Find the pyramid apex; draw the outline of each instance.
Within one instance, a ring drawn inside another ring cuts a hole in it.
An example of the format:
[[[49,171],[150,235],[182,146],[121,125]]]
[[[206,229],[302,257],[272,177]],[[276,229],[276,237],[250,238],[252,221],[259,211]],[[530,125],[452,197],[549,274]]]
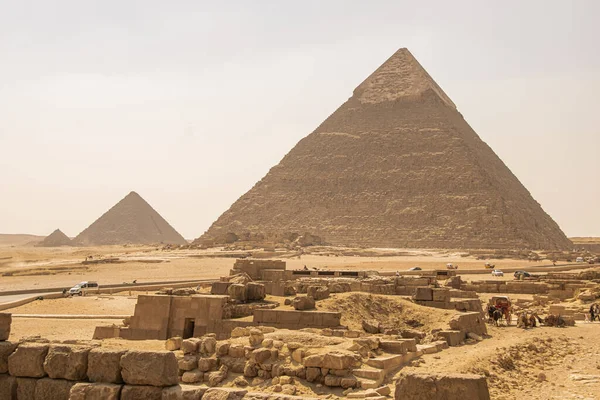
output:
[[[421,95],[427,91],[432,91],[449,107],[456,109],[455,105],[412,54],[407,48],[404,47],[399,49],[374,72],[354,90],[354,96],[358,98],[361,103],[381,103],[387,101],[394,101],[404,97],[416,97]]]

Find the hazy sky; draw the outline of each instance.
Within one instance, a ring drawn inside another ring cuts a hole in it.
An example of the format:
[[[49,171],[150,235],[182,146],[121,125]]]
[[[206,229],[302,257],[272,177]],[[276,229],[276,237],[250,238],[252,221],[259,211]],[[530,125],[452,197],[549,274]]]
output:
[[[2,2],[0,17],[0,232],[46,234],[58,227],[73,237],[133,189],[139,193],[186,238],[197,238],[228,207],[353,93],[355,87],[401,46],[409,49],[450,97],[481,138],[489,144],[569,236],[600,235],[600,97],[600,1],[398,1],[302,0],[242,1],[24,0]]]

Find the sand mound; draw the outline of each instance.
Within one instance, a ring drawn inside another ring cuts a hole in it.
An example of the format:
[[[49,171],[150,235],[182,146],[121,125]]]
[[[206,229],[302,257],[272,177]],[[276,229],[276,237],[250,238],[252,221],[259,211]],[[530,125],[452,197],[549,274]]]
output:
[[[56,229],[56,230],[44,239],[41,243],[37,244],[38,247],[51,247],[68,246],[72,245],[71,239],[63,233],[60,229]]]
[[[333,311],[342,313],[341,323],[351,329],[362,330],[362,321],[366,319],[377,320],[385,327],[401,329],[408,328],[415,328],[427,332],[433,329],[448,329],[448,322],[456,312],[451,310],[444,310],[420,306],[399,297],[350,292],[334,294],[329,298],[318,302],[319,311]]]
[[[77,245],[91,246],[96,245],[143,244],[175,244],[180,245],[187,244],[187,241],[140,196],[135,192],[131,192],[123,199],[77,236],[73,241]]]

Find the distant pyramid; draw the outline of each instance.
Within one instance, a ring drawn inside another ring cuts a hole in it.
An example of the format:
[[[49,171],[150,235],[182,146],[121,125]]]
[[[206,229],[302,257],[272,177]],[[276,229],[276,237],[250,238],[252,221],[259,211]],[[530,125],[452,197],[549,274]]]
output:
[[[35,246],[40,247],[51,247],[68,246],[72,245],[71,239],[63,233],[60,229],[57,229],[53,232],[42,241]]]
[[[493,151],[478,136],[458,112],[455,105],[406,48],[400,49],[357,88],[349,99],[311,134],[303,139],[260,181],[225,212],[196,243],[213,240],[220,241],[229,233],[242,237],[284,237],[292,232],[315,234],[330,244],[385,247],[454,248],[518,248],[547,249],[568,248],[572,245],[557,225]]]
[[[125,244],[187,244],[186,240],[177,232],[141,197],[135,192],[131,192],[75,238],[73,242],[82,246]]]

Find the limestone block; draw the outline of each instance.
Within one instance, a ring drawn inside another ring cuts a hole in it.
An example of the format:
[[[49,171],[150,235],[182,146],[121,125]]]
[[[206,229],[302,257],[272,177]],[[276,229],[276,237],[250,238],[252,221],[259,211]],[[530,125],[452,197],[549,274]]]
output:
[[[250,301],[258,301],[262,300],[266,297],[266,293],[265,286],[262,284],[254,282],[250,282],[246,284],[247,292],[247,300]]]
[[[198,365],[198,360],[197,356],[188,354],[189,355],[186,355],[182,358],[178,360],[178,366],[180,370],[186,371],[190,371],[196,369]]]
[[[321,300],[329,297],[330,293],[329,289],[325,286],[308,286],[307,291],[307,296],[312,297],[316,300]]]
[[[362,323],[362,327],[365,332],[373,334],[377,334],[380,333],[380,323],[376,320],[363,320]]]
[[[490,400],[489,392],[486,380],[484,376],[473,375],[469,374],[420,374],[415,373],[402,375],[396,382],[395,400],[436,400],[440,399],[449,400]]]
[[[203,372],[205,372],[212,371],[217,369],[219,360],[216,358],[211,358],[203,357],[198,360],[198,361],[197,365],[199,370]]]
[[[269,349],[265,348],[260,348],[253,351],[252,351],[250,360],[253,362],[258,363],[263,363],[270,359],[271,357],[271,352]]]
[[[215,353],[217,342],[216,338],[212,337],[206,337],[204,338],[203,338],[201,343],[199,346],[199,350],[202,354],[211,355]]]
[[[231,284],[227,289],[227,293],[230,297],[233,300],[241,302],[246,302],[247,300],[247,293],[246,286],[242,284]]]
[[[166,351],[155,352],[147,351],[129,351],[122,356],[120,363],[122,369],[121,373],[124,381],[128,384],[137,385],[168,386],[175,385],[179,382],[178,375],[178,364],[174,353]]]
[[[77,383],[71,388],[69,400],[119,400],[121,392],[122,385],[103,383]]]
[[[163,389],[162,396],[162,400],[198,400],[202,399],[204,395],[208,388],[188,385],[179,385]]]
[[[210,388],[203,394],[202,400],[242,400],[248,391],[246,390],[230,388]]]
[[[244,327],[236,327],[232,330],[231,335],[231,337],[234,338],[246,336],[250,335],[249,334],[249,329]]]
[[[295,310],[307,310],[314,309],[315,307],[315,301],[313,297],[305,296],[297,296],[292,302],[292,304]]]
[[[231,344],[228,350],[228,353],[230,357],[237,358],[243,358],[245,355],[245,350],[243,345],[241,344]]]
[[[70,391],[75,382],[66,380],[58,379],[43,378],[43,379],[38,380],[35,386],[34,400],[69,400],[70,395]]]
[[[204,372],[203,372],[198,369],[194,369],[194,370],[184,372],[184,373],[181,378],[182,382],[191,384],[196,383],[202,382],[204,376]]]
[[[202,340],[198,338],[190,338],[188,339],[182,340],[181,350],[182,350],[184,354],[190,354],[197,353],[199,349],[199,346]]]
[[[10,375],[17,377],[27,377],[40,378],[46,375],[43,364],[46,356],[48,352],[49,346],[45,344],[29,343],[25,343],[18,346],[16,350],[8,357],[8,367]]]
[[[51,345],[44,363],[44,369],[48,376],[53,379],[82,380],[87,380],[88,355],[90,347],[65,345]]]
[[[0,341],[5,341],[9,339],[11,328],[12,318],[12,314],[8,313],[0,313]]]
[[[222,365],[218,371],[210,372],[205,376],[205,381],[207,382],[208,386],[213,387],[218,385],[226,379],[228,374],[228,370],[227,366],[223,365]]]
[[[485,323],[480,313],[476,312],[469,312],[465,313],[462,313],[455,316],[449,321],[450,328],[453,330],[460,330],[464,332],[471,332],[479,335],[483,335],[487,334],[487,328]]]
[[[249,340],[250,346],[256,347],[261,345],[263,340],[264,340],[264,335],[262,331],[258,329],[254,328],[253,328],[249,331],[250,337],[249,335]]]
[[[2,341],[0,344],[0,374],[8,373],[8,358],[16,349],[18,343],[14,343],[6,341]]]
[[[35,395],[35,387],[38,379],[34,378],[17,378],[17,400],[29,400],[34,399]]]
[[[6,374],[0,374],[0,399],[12,400],[17,398],[17,378],[11,376]]]
[[[162,395],[163,389],[159,387],[151,386],[140,386],[124,385],[121,392],[121,400],[162,400]]]
[[[330,353],[315,355],[308,356],[303,359],[303,365],[306,367],[317,367],[321,368],[342,370],[351,368],[356,362],[354,355],[337,352],[330,352]]]
[[[217,356],[227,356],[229,352],[230,347],[230,343],[226,342],[221,342],[216,345],[216,352]]]
[[[181,349],[182,342],[182,338],[180,337],[172,337],[174,338],[167,339],[165,343],[165,349],[171,351],[175,351]]]
[[[441,338],[445,340],[449,346],[457,346],[461,344],[465,339],[465,333],[458,330],[446,330],[444,331],[437,332],[437,337]]]
[[[95,348],[88,353],[88,364],[87,375],[90,382],[117,383],[121,383],[123,382],[120,363],[121,357],[127,352],[123,350]]]
[[[433,301],[433,292],[432,288],[424,287],[419,287],[416,289],[415,300],[422,301]]]

